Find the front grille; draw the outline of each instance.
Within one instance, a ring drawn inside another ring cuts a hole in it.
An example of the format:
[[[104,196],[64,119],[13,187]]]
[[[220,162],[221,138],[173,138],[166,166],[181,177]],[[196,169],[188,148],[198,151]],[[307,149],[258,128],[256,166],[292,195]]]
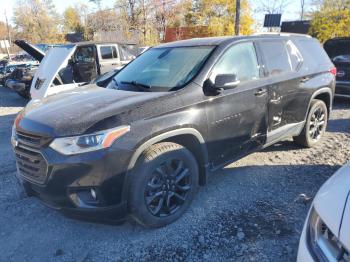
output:
[[[41,147],[48,143],[49,139],[34,135],[18,132],[16,134],[17,145],[14,149],[17,163],[18,170],[21,176],[30,181],[41,184],[45,183],[48,172],[48,168],[47,163],[40,151]]]

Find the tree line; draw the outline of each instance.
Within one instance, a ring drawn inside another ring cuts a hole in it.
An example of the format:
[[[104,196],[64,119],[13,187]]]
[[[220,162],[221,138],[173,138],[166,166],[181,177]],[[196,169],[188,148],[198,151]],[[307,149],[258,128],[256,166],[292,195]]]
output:
[[[13,38],[22,38],[34,43],[60,43],[65,41],[65,34],[74,32],[82,34],[84,40],[92,40],[96,34],[103,32],[117,32],[125,41],[135,40],[142,45],[155,45],[164,40],[166,28],[171,27],[187,27],[189,36],[214,36],[233,35],[235,27],[236,0],[117,0],[112,8],[103,8],[101,0],[88,0],[94,4],[95,8],[91,9],[91,5],[80,3],[66,8],[62,15],[58,13],[52,0],[17,0],[14,6],[11,33]],[[310,33],[324,41],[332,37],[349,36],[350,20],[350,0],[313,0],[312,11],[305,12],[302,5],[302,17],[311,20]],[[284,0],[261,1],[257,5],[257,9],[253,11],[249,0],[240,0],[240,17],[239,32],[243,35],[253,34],[256,30],[253,12],[273,13],[277,11],[282,12],[288,9],[288,1]],[[6,24],[0,21],[0,39],[6,38]]]

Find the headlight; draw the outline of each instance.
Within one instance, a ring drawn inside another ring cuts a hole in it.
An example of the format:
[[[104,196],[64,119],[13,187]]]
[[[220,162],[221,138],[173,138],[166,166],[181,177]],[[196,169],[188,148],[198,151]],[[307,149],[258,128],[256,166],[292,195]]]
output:
[[[346,261],[344,262],[350,261],[349,253],[338,240],[337,236],[333,234],[317,213],[314,207],[311,211],[309,219],[309,235],[310,247],[314,253],[320,261]]]
[[[110,147],[114,141],[122,136],[126,133],[130,131],[130,126],[121,126],[116,128],[105,130],[90,134],[78,136],[57,138],[52,142],[51,141],[50,147],[60,153],[66,155],[70,155],[88,152]]]

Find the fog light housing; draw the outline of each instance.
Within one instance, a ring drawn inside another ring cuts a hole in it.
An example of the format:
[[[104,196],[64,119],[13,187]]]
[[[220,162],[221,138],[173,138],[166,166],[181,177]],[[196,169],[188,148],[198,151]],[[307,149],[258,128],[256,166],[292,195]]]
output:
[[[91,187],[90,191],[92,198],[96,201],[97,200],[97,196],[96,191],[92,188]]]
[[[82,208],[94,208],[100,206],[104,205],[103,204],[102,198],[101,198],[97,188],[89,188],[85,189],[81,189],[73,191],[72,190],[69,194],[70,199],[71,199],[75,206]]]

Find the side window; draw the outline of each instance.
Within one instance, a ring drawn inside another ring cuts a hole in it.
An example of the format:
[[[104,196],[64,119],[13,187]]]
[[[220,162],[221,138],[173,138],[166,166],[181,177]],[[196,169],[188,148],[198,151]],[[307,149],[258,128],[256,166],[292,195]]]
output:
[[[282,73],[291,72],[292,68],[290,62],[290,61],[284,41],[261,41],[259,44],[264,57],[265,64],[269,73],[269,75],[277,75]]]
[[[298,49],[290,39],[286,44],[287,51],[289,56],[290,65],[293,71],[298,71],[301,66],[303,62],[303,58]]]
[[[235,45],[229,48],[223,55],[215,66],[211,74],[210,79],[214,84],[215,80],[215,77],[220,74],[235,74],[240,82],[245,82],[257,79],[259,78],[259,67],[255,50],[254,44],[251,42],[247,43],[243,43]]]
[[[90,63],[95,61],[95,56],[94,47],[90,46],[83,46],[78,48],[74,55],[74,60],[79,63]]]
[[[100,49],[102,59],[113,59],[112,47],[110,46],[101,46]]]
[[[118,55],[117,50],[115,46],[112,46],[113,58],[117,59],[118,57]]]

